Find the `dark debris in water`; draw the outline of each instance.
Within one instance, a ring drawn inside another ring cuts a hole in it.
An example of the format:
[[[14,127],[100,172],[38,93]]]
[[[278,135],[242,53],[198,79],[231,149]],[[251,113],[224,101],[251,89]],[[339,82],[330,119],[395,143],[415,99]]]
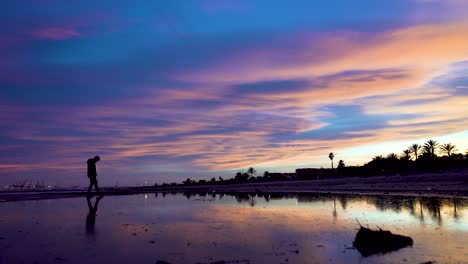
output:
[[[383,229],[374,230],[367,228],[361,226],[359,230],[353,243],[353,246],[365,257],[376,254],[383,254],[398,250],[413,245],[413,239],[409,237],[400,235],[393,234],[389,231],[381,230]]]

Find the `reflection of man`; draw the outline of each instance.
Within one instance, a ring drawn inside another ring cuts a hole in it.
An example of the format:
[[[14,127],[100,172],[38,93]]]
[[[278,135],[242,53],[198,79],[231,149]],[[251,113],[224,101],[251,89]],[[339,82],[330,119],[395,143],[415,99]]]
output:
[[[97,180],[97,176],[96,163],[101,160],[99,156],[95,156],[94,158],[88,159],[87,164],[87,175],[90,181],[90,183],[88,189],[88,196],[90,196],[92,187],[93,187],[94,184],[97,193],[100,194],[100,193]]]
[[[89,233],[94,233],[95,222],[96,216],[97,211],[99,202],[102,198],[103,197],[97,197],[93,207],[91,203],[91,198],[89,197],[87,197],[87,201],[89,210],[88,214],[86,218],[86,231]]]

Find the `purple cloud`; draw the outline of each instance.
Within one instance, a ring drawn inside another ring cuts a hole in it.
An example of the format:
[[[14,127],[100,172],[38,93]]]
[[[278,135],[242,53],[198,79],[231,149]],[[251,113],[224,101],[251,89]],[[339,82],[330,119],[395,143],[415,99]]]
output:
[[[39,39],[54,40],[64,40],[73,38],[78,37],[81,35],[75,28],[58,26],[56,27],[52,26],[52,27],[39,28],[31,32],[30,35],[34,37]]]

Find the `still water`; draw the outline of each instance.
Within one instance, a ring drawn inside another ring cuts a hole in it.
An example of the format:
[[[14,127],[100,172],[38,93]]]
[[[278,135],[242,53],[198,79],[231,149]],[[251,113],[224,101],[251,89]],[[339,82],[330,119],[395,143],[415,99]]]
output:
[[[468,199],[377,196],[334,195],[308,195],[294,196],[272,195],[211,195],[165,194],[159,193],[128,196],[108,196],[96,203],[96,198],[92,198],[89,204],[86,198],[75,198],[13,202],[0,204],[0,263],[155,263],[160,260],[172,263],[398,263],[419,263],[430,261],[441,263],[468,263]],[[378,227],[395,233],[412,237],[415,245],[387,254],[364,257],[351,246],[359,226],[356,219],[363,225],[374,229]]]

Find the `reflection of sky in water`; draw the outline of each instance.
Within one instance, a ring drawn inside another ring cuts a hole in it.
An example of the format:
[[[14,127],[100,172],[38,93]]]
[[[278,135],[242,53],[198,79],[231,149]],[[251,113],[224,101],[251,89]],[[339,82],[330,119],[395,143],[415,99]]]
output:
[[[248,260],[252,263],[416,263],[432,260],[441,263],[468,262],[468,254],[465,246],[468,241],[468,200],[456,199],[404,198],[353,196],[305,196],[284,198],[280,196],[256,197],[245,195],[235,197],[226,195],[206,196],[196,195],[189,198],[179,195],[146,195],[105,197],[98,206],[94,233],[86,232],[86,221],[89,209],[85,198],[77,198],[6,203],[0,205],[0,263],[38,262],[95,263],[109,262],[126,263],[153,263],[157,260],[164,260],[174,263],[209,263],[220,260],[231,261],[241,261]],[[373,228],[378,227],[413,237],[415,244],[413,248],[406,248],[386,255],[362,258],[358,252],[351,248],[358,225],[356,220]]]

